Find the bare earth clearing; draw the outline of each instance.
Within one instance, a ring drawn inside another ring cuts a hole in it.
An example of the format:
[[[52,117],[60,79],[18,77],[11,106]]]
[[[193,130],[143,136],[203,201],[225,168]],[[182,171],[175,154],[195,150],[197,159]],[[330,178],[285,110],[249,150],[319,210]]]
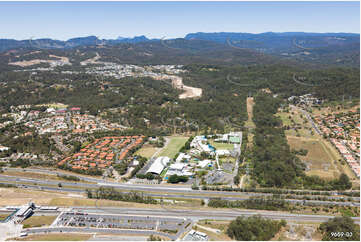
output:
[[[85,60],[79,63],[82,65],[82,66],[90,64],[100,64],[96,61],[99,59],[100,59],[100,55],[96,52],[96,56],[92,58]]]
[[[20,61],[7,63],[10,65],[14,65],[16,66],[25,67],[35,65],[43,63],[48,63],[50,64],[59,61],[59,60],[51,60],[33,59],[35,60],[25,61]],[[69,61],[69,58],[65,57],[57,56],[53,55],[49,55],[49,57],[56,58],[60,59],[64,64],[72,65],[71,64]]]
[[[194,98],[201,97],[202,93],[202,89],[201,88],[197,88],[184,85],[181,77],[174,77],[172,80],[172,85],[177,89],[183,90],[185,92],[179,95],[180,100],[181,99],[190,98]]]

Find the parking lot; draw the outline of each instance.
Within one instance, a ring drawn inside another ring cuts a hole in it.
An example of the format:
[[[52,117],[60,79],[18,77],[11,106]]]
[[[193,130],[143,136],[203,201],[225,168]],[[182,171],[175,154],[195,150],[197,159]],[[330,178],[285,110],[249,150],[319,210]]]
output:
[[[171,231],[176,233],[184,226],[185,220],[183,219],[166,217],[142,216],[111,215],[105,214],[91,214],[76,212],[63,212],[57,219],[53,226],[58,227],[68,227],[66,226],[75,227],[100,228],[136,229],[150,230],[165,231]]]

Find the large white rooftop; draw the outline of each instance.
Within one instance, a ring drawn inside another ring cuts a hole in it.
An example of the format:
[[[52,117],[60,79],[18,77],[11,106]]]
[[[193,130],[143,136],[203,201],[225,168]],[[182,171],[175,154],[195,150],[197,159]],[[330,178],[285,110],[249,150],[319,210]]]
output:
[[[170,161],[170,159],[171,158],[163,156],[165,157],[158,157],[153,163],[148,170],[147,173],[152,173],[157,174],[159,175],[167,165]]]

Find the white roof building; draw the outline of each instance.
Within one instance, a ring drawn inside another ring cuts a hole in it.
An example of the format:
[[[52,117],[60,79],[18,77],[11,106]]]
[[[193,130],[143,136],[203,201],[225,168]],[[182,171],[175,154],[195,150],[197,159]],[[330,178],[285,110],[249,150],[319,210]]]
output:
[[[55,109],[53,108],[47,108],[46,111],[48,113],[55,113]]]
[[[173,164],[172,164],[169,166],[169,170],[181,170],[179,171],[183,170],[186,165],[187,164],[181,163],[175,163]]]
[[[228,150],[216,150],[216,154],[220,156],[229,156],[230,155],[230,151]]]
[[[5,151],[9,150],[9,147],[4,146],[0,145],[0,151]]]
[[[193,173],[189,171],[189,169],[185,163],[175,163],[170,165],[168,171],[167,170],[167,175],[170,176],[175,174],[179,176],[192,176],[193,174]]]
[[[201,160],[203,161],[199,161],[198,166],[202,168],[204,168],[208,166],[208,165],[213,163],[212,162],[211,160]]]
[[[185,159],[189,160],[191,157],[191,156],[184,153],[180,153],[177,158],[176,161],[176,163],[180,163],[183,159]]]
[[[153,163],[148,170],[147,173],[160,174],[170,161],[170,158],[168,157],[158,157]]]

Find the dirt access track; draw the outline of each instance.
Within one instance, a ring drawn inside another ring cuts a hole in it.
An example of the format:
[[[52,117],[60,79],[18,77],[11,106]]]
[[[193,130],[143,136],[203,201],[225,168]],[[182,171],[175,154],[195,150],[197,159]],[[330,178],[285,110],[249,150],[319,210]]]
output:
[[[201,88],[197,88],[184,85],[181,77],[174,76],[173,78],[172,76],[172,86],[177,89],[179,89],[185,91],[181,94],[179,96],[180,99],[190,98],[194,98],[201,97],[202,93],[202,89]]]

